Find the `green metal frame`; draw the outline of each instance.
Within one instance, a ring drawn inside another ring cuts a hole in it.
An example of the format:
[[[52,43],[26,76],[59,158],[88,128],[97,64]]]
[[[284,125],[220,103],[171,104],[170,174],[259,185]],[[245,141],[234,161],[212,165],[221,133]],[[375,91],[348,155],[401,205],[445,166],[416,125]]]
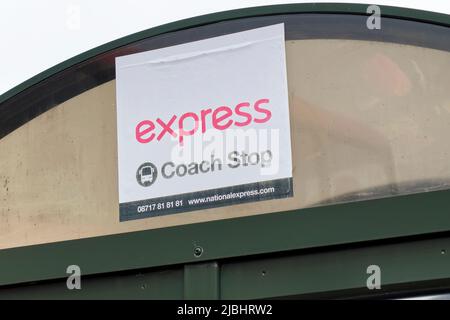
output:
[[[334,247],[323,250],[294,251],[287,254],[282,254],[172,266],[163,269],[159,268],[142,269],[134,272],[109,274],[97,276],[82,276],[81,290],[67,290],[65,278],[31,284],[16,286],[0,287],[0,300],[9,299],[197,299],[244,299],[289,298],[386,298],[441,292],[450,288],[450,238],[448,234],[432,239],[405,240],[393,243],[380,243],[363,246]],[[366,287],[367,269],[369,265],[378,265],[381,270],[381,290],[370,290]]]
[[[203,262],[199,265],[185,266],[182,272],[184,285],[184,297],[229,297],[225,279],[232,276],[222,265],[220,275],[215,261],[222,259],[357,243],[445,232],[450,230],[450,218],[447,211],[450,206],[450,190],[447,190],[351,203],[312,208],[165,228],[10,249],[0,250],[0,286],[36,281],[65,278],[67,265],[78,264],[84,275],[90,275],[155,267],[188,264]],[[109,43],[68,60],[38,75],[0,96],[0,104],[22,91],[71,66],[110,50],[152,36],[221,21],[256,16],[296,13],[340,13],[366,15],[367,5],[343,4],[293,4],[242,9],[207,15],[172,23],[138,33]],[[382,16],[419,21],[450,27],[450,16],[423,11],[381,6]],[[202,278],[205,284],[192,291],[188,290],[197,280]],[[450,269],[445,275],[450,279]],[[241,297],[251,297],[243,292]],[[175,274],[180,277],[178,268]]]

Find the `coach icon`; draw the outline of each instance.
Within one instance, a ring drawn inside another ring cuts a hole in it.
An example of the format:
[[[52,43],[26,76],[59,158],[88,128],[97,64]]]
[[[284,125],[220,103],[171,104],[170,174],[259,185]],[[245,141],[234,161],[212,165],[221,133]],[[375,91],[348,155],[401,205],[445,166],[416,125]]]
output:
[[[157,170],[154,164],[150,163],[151,162],[147,162],[140,165],[136,173],[136,177],[137,181],[141,186],[146,187],[152,185],[155,181],[157,177]]]

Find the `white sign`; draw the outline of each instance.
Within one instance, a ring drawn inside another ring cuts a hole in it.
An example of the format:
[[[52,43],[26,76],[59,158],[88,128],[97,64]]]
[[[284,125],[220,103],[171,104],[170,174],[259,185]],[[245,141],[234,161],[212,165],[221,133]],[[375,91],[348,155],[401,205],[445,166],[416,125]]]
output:
[[[116,58],[116,74],[120,221],[242,203],[287,197],[292,196],[292,175],[290,129],[285,53],[284,24],[280,24]]]

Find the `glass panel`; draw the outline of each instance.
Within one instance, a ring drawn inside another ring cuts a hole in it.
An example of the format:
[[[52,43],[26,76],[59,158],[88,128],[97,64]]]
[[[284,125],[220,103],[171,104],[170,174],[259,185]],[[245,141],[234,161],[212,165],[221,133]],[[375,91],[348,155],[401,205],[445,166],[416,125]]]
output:
[[[294,133],[294,154],[296,175],[295,194],[299,196],[301,206],[359,200],[448,188],[450,183],[450,146],[447,137],[450,133],[450,52],[397,44],[344,40],[304,40],[287,42],[287,50],[290,103]]]

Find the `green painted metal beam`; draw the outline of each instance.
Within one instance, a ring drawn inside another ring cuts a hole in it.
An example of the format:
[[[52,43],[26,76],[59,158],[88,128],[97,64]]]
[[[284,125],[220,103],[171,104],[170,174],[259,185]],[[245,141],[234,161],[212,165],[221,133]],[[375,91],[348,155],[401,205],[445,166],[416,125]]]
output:
[[[185,265],[184,270],[185,274],[184,281],[184,298],[188,300],[202,300],[206,299],[211,300],[216,300],[220,298],[220,289],[219,285],[220,281],[219,264],[216,262],[207,262],[209,263],[191,264]]]
[[[441,238],[355,248],[303,253],[278,257],[272,257],[224,263],[221,268],[221,297],[225,299],[249,299],[270,298],[292,296],[320,296],[332,298],[338,298],[353,295],[374,297],[394,291],[406,291],[445,287],[450,288],[450,238]],[[369,276],[366,268],[371,265],[378,265],[381,270],[381,289],[367,289],[366,282]]]
[[[294,297],[301,298],[379,298],[396,292],[404,295],[429,291],[434,292],[444,289],[450,290],[450,236],[440,238],[398,242],[394,243],[376,243],[366,246],[293,251],[285,253],[185,265],[176,266],[165,270],[157,269],[140,270],[133,273],[117,273],[87,277],[82,277],[81,290],[67,290],[65,278],[49,282],[40,282],[0,288],[0,299],[236,299],[250,299]],[[381,268],[381,290],[370,290],[366,288],[367,267],[374,264]]]
[[[69,290],[66,284],[67,278],[59,279],[48,282],[41,282],[9,287],[0,288],[0,300],[15,299],[120,299],[183,299],[183,287],[184,271],[181,265],[179,268],[169,268],[165,270],[142,270],[138,272],[124,274],[120,273],[89,277],[81,276],[81,289],[77,289]]]

